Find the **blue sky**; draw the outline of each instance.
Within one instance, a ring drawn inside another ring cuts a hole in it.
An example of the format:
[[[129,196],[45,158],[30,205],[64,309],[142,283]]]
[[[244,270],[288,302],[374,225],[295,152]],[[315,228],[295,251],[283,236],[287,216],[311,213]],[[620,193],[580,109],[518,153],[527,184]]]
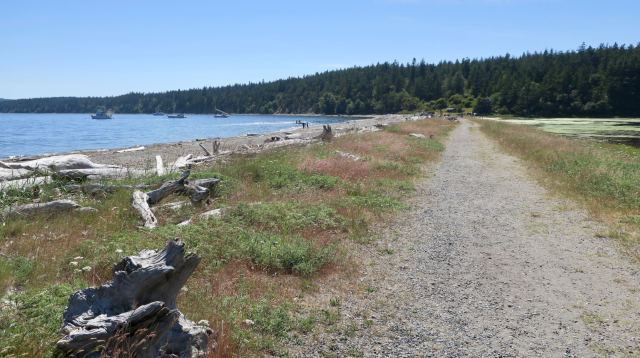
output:
[[[135,91],[148,92],[271,80],[314,73],[337,68],[396,60],[408,63],[413,57],[433,62],[467,57],[476,58],[509,53],[516,55],[528,51],[576,49],[583,41],[590,45],[605,43],[638,43],[640,39],[640,1],[634,0],[441,0],[243,1],[164,1],[158,0],[60,1],[5,0],[0,5],[0,98],[16,98],[54,96],[91,96],[114,95]]]

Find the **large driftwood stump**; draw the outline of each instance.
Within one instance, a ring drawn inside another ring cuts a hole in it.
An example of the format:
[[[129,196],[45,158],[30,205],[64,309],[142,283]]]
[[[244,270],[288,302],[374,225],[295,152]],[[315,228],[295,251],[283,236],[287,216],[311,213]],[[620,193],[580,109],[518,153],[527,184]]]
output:
[[[88,288],[77,292],[72,295],[63,316],[62,338],[57,343],[57,347],[64,355],[72,357],[127,356],[140,357],[203,357],[206,353],[209,337],[213,332],[205,325],[196,324],[185,317],[176,307],[176,296],[201,259],[193,254],[185,255],[184,244],[178,241],[170,241],[163,251],[144,250],[137,256],[126,257],[114,267],[114,276],[113,280],[97,288]]]
[[[330,141],[333,139],[334,135],[332,131],[332,129],[330,125],[323,125],[323,132],[317,137],[323,141]]]

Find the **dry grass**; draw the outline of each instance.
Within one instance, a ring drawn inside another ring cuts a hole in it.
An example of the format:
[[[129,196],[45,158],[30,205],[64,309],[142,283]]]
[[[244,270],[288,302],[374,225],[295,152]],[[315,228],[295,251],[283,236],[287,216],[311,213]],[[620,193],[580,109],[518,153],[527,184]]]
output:
[[[571,139],[548,133],[528,126],[487,121],[480,121],[482,131],[498,141],[509,152],[523,158],[536,175],[548,188],[583,204],[593,216],[609,225],[612,229],[608,236],[618,240],[632,257],[640,260],[640,149],[621,145],[600,143],[587,140]]]

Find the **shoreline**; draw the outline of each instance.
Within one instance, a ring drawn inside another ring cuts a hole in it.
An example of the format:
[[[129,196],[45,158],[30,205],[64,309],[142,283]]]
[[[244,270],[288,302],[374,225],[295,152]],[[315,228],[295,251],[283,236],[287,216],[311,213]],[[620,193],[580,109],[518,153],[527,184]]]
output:
[[[302,142],[311,140],[322,132],[322,125],[312,125],[308,128],[293,127],[273,132],[261,133],[255,136],[244,136],[196,138],[184,141],[159,143],[129,147],[121,147],[104,149],[80,150],[57,153],[9,158],[1,158],[2,161],[12,162],[60,155],[81,154],[87,155],[91,160],[97,163],[118,165],[129,168],[153,170],[156,166],[156,156],[160,155],[165,163],[173,162],[179,157],[189,154],[198,155],[204,154],[200,144],[208,148],[215,139],[221,142],[220,151],[229,153],[248,152],[251,148],[258,149],[270,137],[288,137],[296,140],[287,140],[276,142],[281,144],[276,146],[285,146],[289,144],[298,144]],[[334,134],[339,135],[351,131],[365,130],[378,124],[387,124],[401,122],[409,119],[413,115],[389,114],[383,115],[357,116],[335,116],[347,119],[343,122],[331,124]],[[140,150],[122,151],[140,147],[145,148]],[[290,115],[294,116],[304,116],[302,115]],[[314,115],[303,115],[310,117]]]

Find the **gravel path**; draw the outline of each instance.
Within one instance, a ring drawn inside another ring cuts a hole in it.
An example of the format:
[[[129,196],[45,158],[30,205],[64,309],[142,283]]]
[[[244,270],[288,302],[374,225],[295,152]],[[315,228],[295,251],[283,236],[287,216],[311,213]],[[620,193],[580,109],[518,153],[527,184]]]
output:
[[[310,309],[323,301],[326,316],[340,313],[336,323],[326,319],[312,334],[300,337],[290,348],[295,356],[434,357],[575,357],[640,355],[640,274],[638,267],[620,254],[611,240],[599,237],[606,229],[591,221],[571,203],[551,197],[529,177],[519,160],[504,153],[472,123],[465,121],[451,134],[441,162],[430,178],[420,185],[412,209],[390,227],[377,244],[364,249],[358,286],[349,293],[328,284],[306,300]],[[333,296],[333,306],[328,303]]]

